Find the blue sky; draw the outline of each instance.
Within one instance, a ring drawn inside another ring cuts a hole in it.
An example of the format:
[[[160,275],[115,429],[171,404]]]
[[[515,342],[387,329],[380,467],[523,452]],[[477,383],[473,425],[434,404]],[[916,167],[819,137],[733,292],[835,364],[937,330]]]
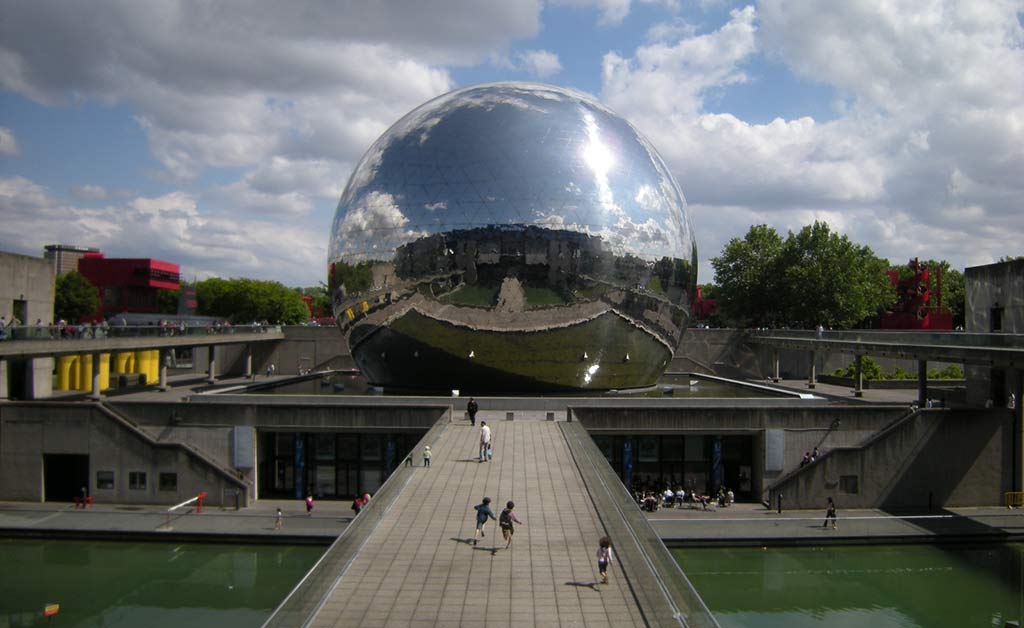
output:
[[[753,224],[766,223],[785,233],[820,219],[898,264],[912,257],[949,259],[959,269],[1024,253],[1024,34],[1021,1],[861,0],[765,0],[749,3],[708,0],[469,0],[279,3],[267,1],[18,2],[0,3],[0,250],[40,256],[46,243],[97,246],[113,257],[150,256],[180,263],[186,277],[229,276],[278,280],[289,285],[313,285],[323,279],[331,218],[349,173],[375,138],[402,115],[432,97],[465,85],[502,80],[536,80],[589,92],[635,125],[662,153],[687,197],[700,251],[700,281],[713,281],[709,259]]]

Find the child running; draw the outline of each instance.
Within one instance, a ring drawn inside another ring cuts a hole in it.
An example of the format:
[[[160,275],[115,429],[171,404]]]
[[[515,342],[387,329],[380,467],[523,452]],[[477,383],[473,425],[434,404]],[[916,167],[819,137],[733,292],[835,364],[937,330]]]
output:
[[[596,555],[598,559],[598,568],[602,579],[601,584],[608,584],[608,566],[613,562],[612,543],[609,537],[605,536],[600,539],[599,546]]]
[[[480,504],[473,507],[477,511],[476,518],[476,529],[474,535],[473,545],[476,546],[478,542],[478,538],[485,536],[485,528],[488,518],[494,520],[496,518],[490,507],[491,498],[485,496]]]
[[[508,501],[506,507],[501,513],[498,520],[502,533],[503,537],[506,541],[506,549],[509,549],[512,542],[514,531],[513,522],[524,526],[524,524],[513,511],[515,506],[513,501]]]

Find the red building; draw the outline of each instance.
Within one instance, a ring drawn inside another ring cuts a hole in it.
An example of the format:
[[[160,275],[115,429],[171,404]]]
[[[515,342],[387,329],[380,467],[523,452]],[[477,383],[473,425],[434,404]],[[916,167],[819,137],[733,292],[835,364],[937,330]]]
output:
[[[935,269],[934,282],[931,270],[916,259],[910,260],[908,267],[910,272],[908,277],[901,280],[899,270],[887,271],[890,282],[897,294],[897,300],[891,309],[883,314],[880,319],[881,329],[932,330],[952,330],[952,313],[941,305],[941,269]]]
[[[152,259],[131,259],[105,258],[102,253],[88,254],[78,261],[78,269],[99,291],[101,310],[97,317],[105,319],[112,315],[126,312],[135,313],[159,313],[159,289],[178,290],[180,286],[180,268],[178,264]]]

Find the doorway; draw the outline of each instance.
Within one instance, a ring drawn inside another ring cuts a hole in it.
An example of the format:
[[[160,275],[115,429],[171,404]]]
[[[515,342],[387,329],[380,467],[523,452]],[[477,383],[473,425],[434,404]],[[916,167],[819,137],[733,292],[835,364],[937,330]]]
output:
[[[71,502],[75,497],[80,495],[81,487],[86,487],[87,496],[89,492],[89,456],[73,454],[44,454],[44,489],[43,502]]]

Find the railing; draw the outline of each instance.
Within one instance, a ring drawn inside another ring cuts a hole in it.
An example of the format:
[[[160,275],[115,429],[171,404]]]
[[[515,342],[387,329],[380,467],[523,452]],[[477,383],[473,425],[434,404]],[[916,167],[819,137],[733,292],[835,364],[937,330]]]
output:
[[[264,628],[289,628],[307,625],[316,615],[376,527],[381,522],[413,476],[415,468],[402,465],[395,470],[369,502],[345,529],[321,558],[275,610],[263,625]],[[428,444],[433,445],[447,427],[451,411],[450,407],[444,415],[415,446],[414,451]]]
[[[647,626],[680,626],[699,628],[719,628],[718,623],[604,457],[582,425],[574,421],[559,424],[586,485],[600,519],[612,541],[615,554],[643,614]]]
[[[971,333],[946,331],[870,330],[855,330],[833,331],[772,329],[768,330],[749,330],[746,335],[752,339],[793,338],[791,339],[873,343],[894,343],[920,345],[934,345],[944,347],[1001,348],[1024,348],[1024,334],[1000,333]]]
[[[281,327],[276,325],[208,325],[204,326],[170,325],[165,326],[155,325],[133,326],[111,325],[86,325],[47,326],[8,326],[0,330],[0,341],[88,340],[110,338],[165,337],[199,337],[217,335],[256,334],[281,331]]]

